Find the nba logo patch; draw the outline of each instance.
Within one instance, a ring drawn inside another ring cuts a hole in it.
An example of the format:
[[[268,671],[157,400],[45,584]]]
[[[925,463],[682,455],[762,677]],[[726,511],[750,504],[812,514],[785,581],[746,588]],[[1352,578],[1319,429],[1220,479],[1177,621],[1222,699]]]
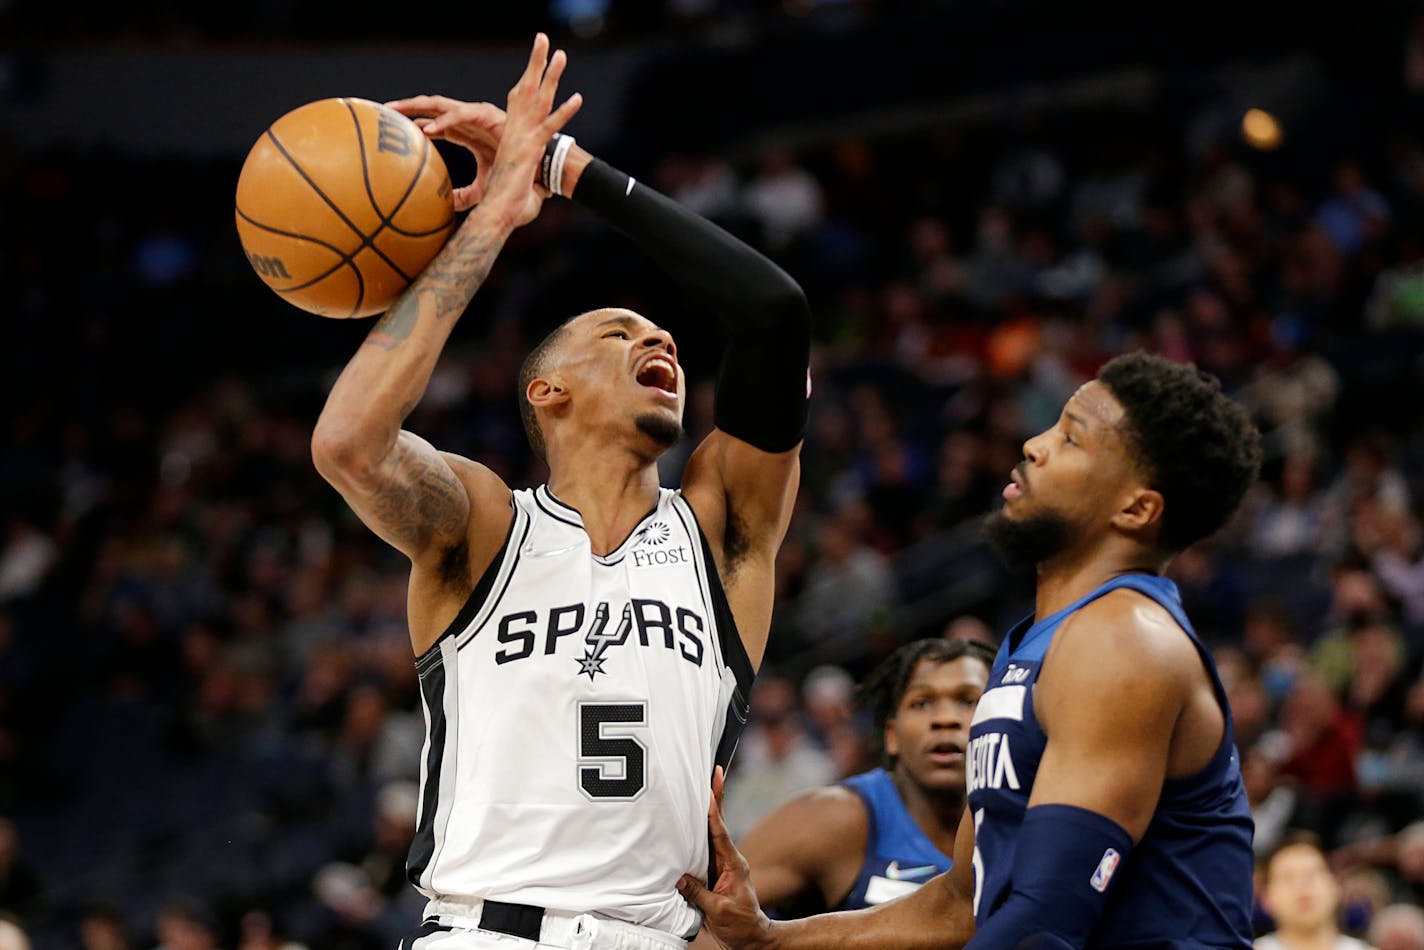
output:
[[[1119,853],[1110,848],[1105,851],[1100,862],[1090,880],[1090,885],[1098,892],[1104,892],[1108,886],[1115,871],[1121,859]]]

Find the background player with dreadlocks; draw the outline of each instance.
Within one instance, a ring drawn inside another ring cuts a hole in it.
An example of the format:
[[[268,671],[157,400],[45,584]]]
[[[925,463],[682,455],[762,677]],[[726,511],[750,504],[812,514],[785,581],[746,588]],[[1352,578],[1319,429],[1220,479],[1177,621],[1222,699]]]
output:
[[[784,913],[856,909],[878,904],[911,891],[950,868],[955,835],[965,804],[965,754],[973,710],[987,683],[994,652],[985,644],[957,640],[923,639],[902,646],[883,661],[860,686],[860,703],[872,712],[882,747],[883,766],[846,779],[838,785],[810,790],[788,800],[751,829],[741,843],[759,899]]]

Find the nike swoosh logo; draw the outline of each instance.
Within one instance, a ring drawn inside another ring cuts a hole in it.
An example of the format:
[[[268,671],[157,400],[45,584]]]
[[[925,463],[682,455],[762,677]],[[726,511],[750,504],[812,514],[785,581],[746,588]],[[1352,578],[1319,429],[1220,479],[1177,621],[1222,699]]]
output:
[[[537,551],[531,545],[527,545],[522,549],[521,553],[525,556],[533,558],[541,558],[557,556],[579,548],[581,545],[580,541],[565,546],[547,550]]]
[[[885,874],[890,880],[902,880],[919,877],[934,873],[938,870],[936,866],[930,865],[907,868],[900,868],[897,860],[892,860],[887,867]]]

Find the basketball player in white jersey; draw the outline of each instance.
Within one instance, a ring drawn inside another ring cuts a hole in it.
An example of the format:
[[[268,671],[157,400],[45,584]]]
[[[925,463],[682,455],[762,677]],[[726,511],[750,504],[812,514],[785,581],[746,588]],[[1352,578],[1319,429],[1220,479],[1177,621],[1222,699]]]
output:
[[[578,96],[552,108],[565,58],[541,35],[504,111],[490,105],[426,96],[391,104],[427,131],[475,151],[481,175],[456,193],[457,209],[471,211],[444,249],[370,334],[333,387],[312,437],[315,464],[370,528],[411,559],[408,614],[427,726],[417,833],[408,864],[409,879],[430,899],[424,923],[402,948],[679,948],[697,931],[701,918],[674,889],[681,874],[707,875],[710,857],[705,822],[709,777],[731,756],[771,620],[774,557],[786,530],[796,489],[808,386],[809,314],[798,284],[754,250],[580,149],[558,131],[580,106]],[[679,437],[686,388],[673,337],[653,319],[625,310],[595,310],[573,318],[533,349],[520,375],[521,404],[532,447],[549,462],[550,480],[535,490],[513,491],[485,465],[438,450],[401,425],[421,397],[445,342],[512,231],[533,219],[545,194],[570,196],[628,235],[662,266],[690,297],[712,307],[730,338],[718,387],[716,428],[692,454],[680,491],[660,489],[654,462]]]

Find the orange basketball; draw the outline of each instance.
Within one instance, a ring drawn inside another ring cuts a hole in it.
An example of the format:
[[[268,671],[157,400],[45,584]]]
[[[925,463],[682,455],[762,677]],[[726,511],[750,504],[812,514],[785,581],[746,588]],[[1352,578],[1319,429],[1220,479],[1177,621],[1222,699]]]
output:
[[[438,152],[409,118],[368,100],[335,97],[310,103],[283,115],[266,130],[248,154],[236,190],[236,223],[243,248],[258,277],[285,299],[304,310],[331,318],[365,317],[385,311],[440,250],[452,230],[454,213],[448,172]]]

